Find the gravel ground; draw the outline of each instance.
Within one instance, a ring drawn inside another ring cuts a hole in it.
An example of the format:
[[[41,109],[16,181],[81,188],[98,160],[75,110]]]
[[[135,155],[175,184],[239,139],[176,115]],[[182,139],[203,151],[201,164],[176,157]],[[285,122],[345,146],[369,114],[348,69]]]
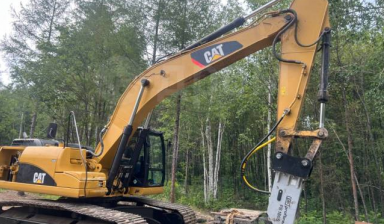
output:
[[[35,194],[29,193],[24,193],[24,195],[16,191],[12,191],[4,190],[0,189],[0,199],[4,199],[11,200],[17,198],[30,199],[34,199],[39,198],[39,196]]]

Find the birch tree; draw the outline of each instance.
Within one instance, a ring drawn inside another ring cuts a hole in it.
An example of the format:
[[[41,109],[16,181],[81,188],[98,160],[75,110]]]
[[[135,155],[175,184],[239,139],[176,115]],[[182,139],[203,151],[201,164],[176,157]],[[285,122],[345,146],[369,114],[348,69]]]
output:
[[[205,126],[205,130],[201,133],[202,137],[203,155],[204,182],[204,198],[206,203],[213,199],[217,199],[218,187],[221,156],[222,143],[222,139],[225,127],[224,123],[220,121],[218,125],[217,142],[215,143],[212,138],[212,126],[211,122],[209,118],[207,118]],[[206,152],[207,150],[208,158],[206,158]],[[213,148],[216,144],[216,150]]]

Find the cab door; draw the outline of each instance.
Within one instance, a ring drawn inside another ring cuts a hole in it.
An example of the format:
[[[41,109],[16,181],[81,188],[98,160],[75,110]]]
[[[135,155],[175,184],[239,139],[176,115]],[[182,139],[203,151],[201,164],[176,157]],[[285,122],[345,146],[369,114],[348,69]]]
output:
[[[151,130],[140,130],[146,132],[145,140],[141,146],[139,142],[135,147],[140,150],[136,163],[133,167],[132,177],[131,181],[130,186],[141,187],[158,187],[164,185],[165,175],[165,147],[163,133],[157,131]]]
[[[165,178],[165,147],[163,133],[151,130],[148,135],[146,143],[144,144],[145,150],[144,149],[146,163],[145,170],[145,175],[146,173],[145,179],[144,186],[149,187],[163,186]]]

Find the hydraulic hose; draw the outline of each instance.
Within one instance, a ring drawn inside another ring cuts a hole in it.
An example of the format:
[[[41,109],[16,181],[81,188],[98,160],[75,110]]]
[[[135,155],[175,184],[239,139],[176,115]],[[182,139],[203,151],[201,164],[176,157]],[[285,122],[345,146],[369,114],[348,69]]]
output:
[[[254,186],[250,184],[246,177],[245,172],[246,165],[249,158],[259,150],[269,144],[276,140],[276,138],[275,137],[270,140],[266,142],[265,142],[268,138],[275,130],[277,127],[282,121],[284,117],[288,114],[290,110],[286,109],[288,110],[284,110],[284,112],[282,116],[280,118],[275,124],[266,136],[250,151],[247,154],[243,159],[241,165],[241,177],[247,186],[251,188],[251,189],[261,193],[269,194],[271,192],[267,191],[261,190]]]
[[[298,36],[298,16],[295,10],[291,9],[288,9],[280,11],[280,13],[289,13],[293,15],[293,18],[288,17],[286,18],[291,20],[287,23],[283,29],[276,35],[273,41],[272,48],[273,53],[276,59],[280,61],[281,62],[299,64],[301,64],[306,65],[302,62],[297,60],[291,60],[283,59],[276,51],[276,45],[279,40],[280,42],[280,39],[281,35],[287,31],[293,24],[294,26],[294,37],[295,41],[300,47],[304,47],[305,48],[313,46],[319,42],[322,38],[324,34],[328,32],[327,30],[324,30],[320,35],[313,43],[309,44],[303,44],[299,41]]]
[[[248,156],[244,158],[242,164],[241,168],[242,172],[242,178],[246,185],[250,188],[258,192],[263,193],[269,194],[271,192],[267,191],[261,190],[254,186],[250,184],[246,177],[244,172],[245,172],[247,162],[251,156],[257,152],[259,150],[263,148],[276,140],[276,137],[273,137],[273,138],[259,146],[255,147]]]

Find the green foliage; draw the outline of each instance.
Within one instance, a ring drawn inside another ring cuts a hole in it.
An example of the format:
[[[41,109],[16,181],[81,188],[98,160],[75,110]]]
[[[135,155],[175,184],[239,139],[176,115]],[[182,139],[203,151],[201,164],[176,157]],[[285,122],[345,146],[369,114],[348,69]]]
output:
[[[75,111],[79,122],[81,138],[88,145],[96,144],[96,134],[106,123],[118,99],[132,78],[146,67],[143,57],[145,43],[141,36],[140,32],[128,24],[118,24],[114,22],[118,19],[110,5],[96,2],[78,2],[76,10],[71,12],[71,23],[62,23],[63,13],[52,14],[54,24],[50,24],[49,28],[52,35],[47,40],[46,32],[47,26],[42,26],[32,35],[24,29],[18,30],[12,38],[6,39],[2,42],[2,49],[9,57],[10,68],[13,79],[14,91],[23,92],[28,100],[19,98],[17,102],[22,109],[18,111],[18,119],[21,113],[26,113],[25,126],[29,127],[32,114],[37,114],[37,137],[44,137],[45,128],[49,122],[56,121],[61,128],[58,135],[63,140],[69,111]],[[19,12],[23,15],[15,24],[21,23],[25,29],[33,28],[36,21],[28,21],[27,15],[40,12],[42,6],[34,0]],[[29,44],[34,44],[38,51],[33,51],[33,55],[26,58],[27,53],[23,58],[18,57],[19,52],[13,44],[25,41]],[[60,8],[60,12],[66,10],[65,2],[61,2]],[[7,137],[7,142],[16,137],[13,133],[12,137]],[[46,22],[46,18],[38,18]],[[8,128],[13,126],[8,124]]]
[[[322,224],[323,222],[321,217],[321,213],[320,215],[315,212],[310,212],[312,213],[305,214],[300,217],[297,221],[297,224]]]
[[[51,195],[43,194],[38,194],[39,197],[44,199],[53,200],[57,200],[61,197],[59,196]]]
[[[349,215],[336,211],[331,211],[333,212],[327,213],[326,219],[327,217],[327,223],[332,224],[346,224],[348,223],[353,224],[354,222],[353,218]],[[297,224],[322,224],[323,222],[321,213],[314,211],[307,214],[302,215],[297,221]]]
[[[269,198],[266,196],[256,195],[252,195],[246,200],[237,200],[236,196],[233,193],[233,188],[223,188],[221,192],[220,196],[217,200],[213,200],[206,203],[204,202],[203,185],[194,185],[190,186],[188,194],[179,182],[176,182],[176,202],[182,204],[187,205],[200,210],[213,211],[219,211],[223,209],[230,208],[246,208],[260,210],[265,210],[262,208],[266,208],[266,200]],[[164,187],[164,193],[160,195],[151,196],[154,198],[162,200],[168,200],[170,193],[170,183],[168,182]]]

